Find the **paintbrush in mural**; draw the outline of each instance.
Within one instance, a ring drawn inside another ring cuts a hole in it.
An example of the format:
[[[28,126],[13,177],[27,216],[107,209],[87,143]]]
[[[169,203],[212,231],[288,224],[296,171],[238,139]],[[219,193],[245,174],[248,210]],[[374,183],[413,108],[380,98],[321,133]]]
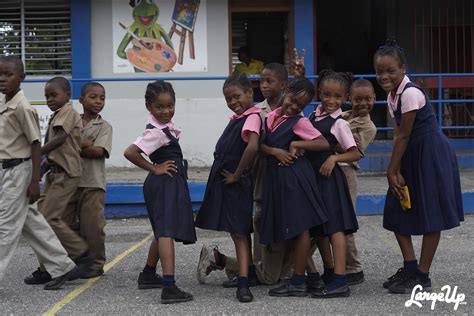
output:
[[[123,23],[119,21],[118,24],[126,31],[136,40],[144,47],[148,49],[152,49],[153,47],[149,45],[151,44],[145,42],[141,39],[135,34],[128,29]]]

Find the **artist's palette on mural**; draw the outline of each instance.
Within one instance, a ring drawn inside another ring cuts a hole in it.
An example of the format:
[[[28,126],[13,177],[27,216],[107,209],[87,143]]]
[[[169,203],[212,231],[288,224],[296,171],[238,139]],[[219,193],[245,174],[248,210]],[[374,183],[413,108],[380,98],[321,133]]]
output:
[[[153,38],[143,37],[140,39],[148,45],[145,48],[141,43],[134,39],[132,40],[133,46],[127,50],[127,59],[135,67],[145,72],[166,72],[171,70],[176,63],[176,55],[173,49],[163,42]]]

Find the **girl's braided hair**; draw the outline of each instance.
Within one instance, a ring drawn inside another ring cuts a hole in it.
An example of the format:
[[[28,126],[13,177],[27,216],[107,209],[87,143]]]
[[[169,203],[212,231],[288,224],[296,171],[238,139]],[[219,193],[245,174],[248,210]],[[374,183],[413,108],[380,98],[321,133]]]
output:
[[[246,76],[246,75],[238,73],[239,72],[234,72],[226,79],[224,83],[223,88],[224,89],[230,86],[236,86],[240,87],[243,91],[247,91],[251,88],[251,84],[249,80]]]
[[[165,93],[170,94],[173,99],[175,102],[175,93],[173,88],[171,84],[168,82],[162,80],[158,80],[156,81],[148,84],[147,87],[145,95],[145,100],[147,104],[153,102],[154,99],[159,95]]]
[[[288,85],[287,91],[293,94],[294,95],[298,95],[298,94],[303,92],[308,95],[312,100],[315,94],[315,90],[314,86],[312,82],[306,78],[302,77],[303,78],[296,78],[290,81]]]
[[[348,72],[335,72],[334,70],[330,69],[323,69],[319,74],[319,86],[321,87],[323,83],[323,82],[331,80],[341,83],[344,87],[347,94],[349,92],[353,77],[352,73]]]
[[[374,55],[374,63],[376,59],[376,58],[387,55],[395,58],[399,60],[400,66],[408,64],[407,63],[407,61],[404,49],[398,45],[396,41],[393,39],[387,39],[385,45],[382,46],[378,48]]]

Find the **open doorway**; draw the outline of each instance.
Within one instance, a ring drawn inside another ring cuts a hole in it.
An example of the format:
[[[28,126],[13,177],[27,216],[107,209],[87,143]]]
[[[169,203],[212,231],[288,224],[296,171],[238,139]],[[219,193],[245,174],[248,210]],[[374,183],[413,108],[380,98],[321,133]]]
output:
[[[288,12],[238,12],[232,14],[232,70],[238,62],[237,51],[240,47],[247,46],[250,50],[252,57],[264,62],[264,64],[275,62],[281,63],[287,65],[288,63],[289,44],[288,25]]]
[[[229,72],[233,72],[237,64],[242,63],[239,61],[238,52],[239,48],[246,47],[252,58],[258,61],[253,68],[251,60],[246,57],[246,62],[241,64],[245,70],[247,75],[259,75],[261,70],[262,65],[274,62],[281,63],[288,67],[290,52],[290,48],[293,44],[292,11],[292,4],[290,0],[262,0],[258,1],[250,0],[229,0],[229,36],[230,40],[229,51],[230,56]],[[252,80],[252,86],[254,89],[254,101],[257,102],[263,101],[263,96],[259,90],[259,80]]]
[[[338,71],[349,72],[356,74],[373,74],[373,55],[377,48],[384,43],[387,35],[387,6],[385,1],[369,0],[351,1],[334,0],[330,1],[316,1],[317,43],[317,71],[328,68]],[[385,106],[375,106],[371,114],[371,118],[377,126],[387,126],[387,114]],[[374,80],[370,79],[374,85],[378,99],[382,99],[386,95],[378,86]],[[378,133],[378,137],[384,137],[383,133]]]

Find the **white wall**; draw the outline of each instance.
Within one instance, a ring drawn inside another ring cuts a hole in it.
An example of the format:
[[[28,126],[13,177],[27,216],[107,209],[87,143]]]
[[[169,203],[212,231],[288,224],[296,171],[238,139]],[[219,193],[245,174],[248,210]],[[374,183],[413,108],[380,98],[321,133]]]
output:
[[[210,166],[213,160],[212,155],[216,142],[228,121],[228,117],[232,114],[227,108],[222,95],[222,80],[211,81],[172,81],[177,96],[176,111],[174,121],[183,131],[181,143],[184,154],[192,166]],[[92,5],[92,32],[91,55],[92,62],[91,69],[93,78],[132,78],[141,77],[148,78],[152,81],[167,76],[223,76],[228,75],[229,60],[228,47],[228,10],[227,1],[217,0],[207,0],[207,6],[208,72],[156,74],[150,75],[145,73],[129,74],[113,74],[112,55],[115,50],[112,46],[112,0],[93,0]],[[103,111],[102,116],[111,123],[114,129],[114,138],[111,158],[107,162],[107,166],[131,166],[123,157],[123,150],[142,133],[146,123],[148,114],[144,104],[144,94],[148,81],[127,81],[111,82],[103,82],[106,89],[106,105]],[[44,100],[43,83],[25,83],[23,87],[27,96],[31,100],[39,101]],[[80,104],[76,100],[73,105],[81,112]]]

